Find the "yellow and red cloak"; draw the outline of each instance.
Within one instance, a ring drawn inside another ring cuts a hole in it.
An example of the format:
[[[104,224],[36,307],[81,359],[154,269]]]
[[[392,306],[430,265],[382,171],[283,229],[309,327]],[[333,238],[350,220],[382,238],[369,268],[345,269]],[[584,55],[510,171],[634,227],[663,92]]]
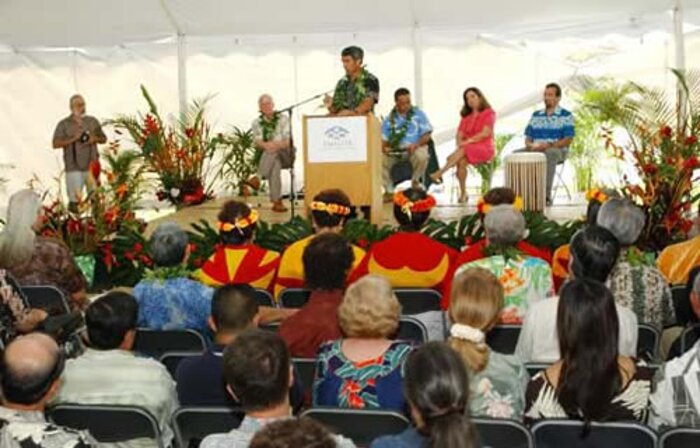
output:
[[[225,284],[246,283],[256,288],[272,290],[280,260],[279,253],[265,249],[253,244],[245,244],[241,245],[219,245],[214,253],[205,263],[202,268],[195,272],[194,277],[203,283],[212,286],[220,286]]]

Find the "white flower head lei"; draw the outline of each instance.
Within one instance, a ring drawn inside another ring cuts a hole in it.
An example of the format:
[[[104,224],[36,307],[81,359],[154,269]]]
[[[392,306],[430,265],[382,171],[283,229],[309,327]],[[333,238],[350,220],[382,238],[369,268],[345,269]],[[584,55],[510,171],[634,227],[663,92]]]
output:
[[[450,329],[450,333],[453,338],[468,341],[476,344],[481,345],[485,343],[485,333],[479,329],[463,324],[453,324]]]

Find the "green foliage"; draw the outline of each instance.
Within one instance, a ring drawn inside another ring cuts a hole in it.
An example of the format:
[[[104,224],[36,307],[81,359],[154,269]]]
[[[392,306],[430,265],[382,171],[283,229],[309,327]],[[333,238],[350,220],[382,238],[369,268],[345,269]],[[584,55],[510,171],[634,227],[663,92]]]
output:
[[[289,245],[312,234],[313,230],[310,221],[297,216],[295,218],[286,223],[279,223],[271,224],[261,221],[258,224],[255,239],[255,243],[266,249],[281,252]]]
[[[499,134],[495,136],[495,154],[493,159],[489,162],[480,164],[475,166],[475,170],[478,172],[482,179],[481,190],[481,194],[483,195],[490,190],[494,173],[499,169],[502,163],[502,159],[501,156],[504,149],[508,142],[513,138],[514,134]]]
[[[253,134],[251,130],[243,130],[235,126],[231,132],[220,136],[220,142],[222,149],[222,154],[223,158],[220,164],[220,177],[226,181],[236,186],[240,195],[244,194],[245,183],[256,171],[263,152],[255,148],[254,139]]]

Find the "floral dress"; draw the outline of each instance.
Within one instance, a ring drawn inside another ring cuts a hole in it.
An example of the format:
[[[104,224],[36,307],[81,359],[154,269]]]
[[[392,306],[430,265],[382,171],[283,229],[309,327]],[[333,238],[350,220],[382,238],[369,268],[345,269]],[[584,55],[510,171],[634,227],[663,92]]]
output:
[[[314,383],[313,398],[313,406],[326,406],[361,409],[387,409],[405,412],[405,404],[403,389],[404,364],[412,349],[412,344],[402,341],[393,341],[384,353],[375,359],[359,362],[354,362],[346,358],[342,351],[342,339],[323,344],[319,350],[316,363],[316,375]]]
[[[505,257],[501,255],[495,255],[490,257],[474,261],[463,265],[457,269],[455,276],[465,271],[476,267],[485,269],[491,272],[498,278],[504,289],[504,307],[501,313],[500,322],[506,324],[521,324],[528,307],[538,301],[553,296],[554,292],[551,269],[548,263],[539,258],[528,256]]]
[[[530,378],[522,362],[518,357],[491,351],[488,363],[484,370],[478,373],[470,372],[470,410],[472,416],[520,420],[523,414],[525,403],[524,399],[527,385]]]

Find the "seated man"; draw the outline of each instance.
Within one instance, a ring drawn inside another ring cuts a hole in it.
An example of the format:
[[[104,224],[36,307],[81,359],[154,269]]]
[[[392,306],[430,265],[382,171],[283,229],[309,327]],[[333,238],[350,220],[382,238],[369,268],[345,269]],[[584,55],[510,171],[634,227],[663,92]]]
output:
[[[310,205],[310,214],[313,228],[315,233],[290,245],[282,255],[274,288],[275,296],[279,297],[280,292],[286,288],[301,288],[304,284],[304,265],[302,259],[304,251],[316,234],[331,233],[340,234],[351,212],[351,203],[349,197],[340,189],[329,189],[322,191],[316,195]],[[363,250],[353,245],[352,250],[354,257],[353,270],[361,262],[365,254]]]
[[[165,367],[153,359],[136,357],[132,350],[135,337],[139,303],[131,295],[121,292],[110,292],[94,301],[86,310],[86,320],[89,348],[80,358],[69,360],[66,364],[62,387],[53,404],[67,403],[91,405],[129,405],[142,407],[150,412],[159,423],[164,444],[166,447],[173,441],[173,433],[169,425],[171,415],[178,406],[175,384]],[[146,441],[129,441],[128,446],[139,446]]]
[[[227,347],[223,355],[224,375],[227,390],[236,401],[240,403],[245,412],[245,416],[240,426],[226,434],[211,434],[202,441],[201,448],[243,448],[248,447],[254,435],[267,424],[293,416],[289,400],[289,390],[293,382],[290,354],[281,338],[274,333],[260,330],[249,330],[244,332]],[[353,447],[352,442],[336,436],[337,447]]]
[[[421,188],[421,180],[425,175],[429,159],[428,144],[432,134],[432,127],[425,113],[417,107],[411,104],[411,98],[409,90],[405,88],[400,88],[394,93],[395,106],[382,123],[383,176],[385,202],[391,202],[394,187],[391,175],[391,169],[397,161],[409,160],[412,167],[412,188]]]
[[[132,290],[138,304],[139,317],[137,326],[157,330],[192,329],[202,331],[206,331],[213,290],[197,281],[190,279],[190,273],[187,268],[187,261],[189,257],[189,238],[186,232],[174,222],[165,222],[156,228],[149,241],[150,254],[155,266],[153,270],[147,272],[144,278]]]
[[[98,447],[97,442],[87,433],[60,427],[48,422],[44,415],[46,404],[56,393],[60,386],[64,363],[63,356],[56,342],[48,336],[40,333],[33,333],[17,338],[8,345],[2,357],[1,381],[3,394],[2,405],[0,409],[0,446],[4,448],[53,448],[57,447],[76,448]]]
[[[534,304],[526,313],[515,352],[523,362],[534,362],[553,363],[560,359],[559,341],[557,335],[557,321],[559,298],[555,297]],[[606,229],[593,225],[578,232],[573,238],[571,244],[571,261],[570,278],[585,278],[605,283],[615,265],[620,249],[619,244],[614,236]],[[628,308],[616,304],[619,323],[619,352],[621,356],[637,357],[638,325],[636,315]]]
[[[237,405],[226,391],[223,376],[223,367],[222,354],[225,347],[235,340],[240,333],[247,329],[256,328],[259,322],[272,314],[291,310],[278,310],[259,308],[255,301],[255,291],[251,286],[243,284],[225,285],[216,290],[212,300],[209,324],[214,334],[214,344],[205,354],[188,357],[181,361],[175,374],[179,399],[181,406],[232,406]],[[303,399],[303,390],[292,388],[293,395],[291,399],[294,406],[301,406]]]

